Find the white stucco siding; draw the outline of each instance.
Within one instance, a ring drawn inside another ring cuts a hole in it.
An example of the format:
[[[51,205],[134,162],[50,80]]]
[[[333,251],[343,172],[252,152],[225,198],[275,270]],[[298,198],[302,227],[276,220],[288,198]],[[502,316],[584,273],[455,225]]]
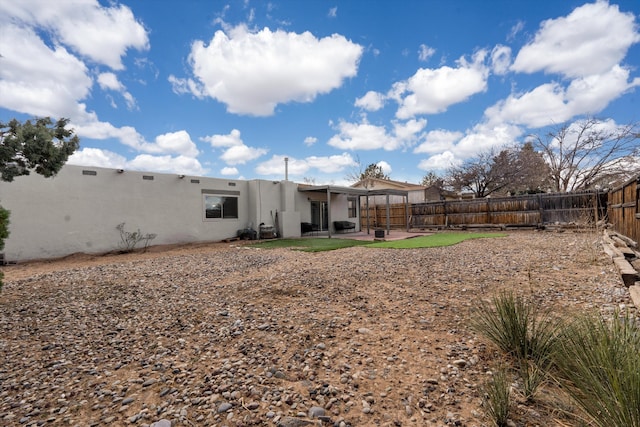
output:
[[[250,221],[247,182],[203,177],[181,177],[177,175],[127,171],[118,174],[118,170],[67,165],[53,178],[44,178],[36,174],[17,178],[11,183],[0,182],[0,205],[10,210],[10,235],[5,244],[5,259],[12,261],[58,257],[78,252],[100,253],[118,249],[120,234],[116,228],[119,223],[125,222],[125,230],[158,234],[152,245],[218,240],[235,236],[238,230],[246,227]],[[203,189],[214,193],[218,190],[238,197],[238,219],[204,219]]]

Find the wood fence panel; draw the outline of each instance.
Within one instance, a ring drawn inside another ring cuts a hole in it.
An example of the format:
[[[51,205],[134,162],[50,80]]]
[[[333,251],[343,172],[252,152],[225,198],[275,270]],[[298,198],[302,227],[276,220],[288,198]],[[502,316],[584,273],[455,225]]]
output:
[[[406,212],[405,204],[389,204],[389,222],[390,228],[406,228]],[[373,228],[382,228],[386,227],[387,217],[386,205],[369,205],[369,226]],[[361,216],[360,221],[362,230],[366,229],[367,225],[367,211],[365,207],[361,207]]]
[[[609,193],[608,212],[608,219],[615,231],[623,235],[640,244],[640,185],[639,187],[640,176],[639,176],[627,182],[620,187],[613,190]]]
[[[459,201],[443,201],[415,204],[411,205],[411,227],[451,226],[492,225],[519,226],[536,226],[552,223],[565,223],[591,221],[602,218],[606,213],[607,193],[589,191],[576,193],[540,194],[516,196],[499,198],[489,198]]]

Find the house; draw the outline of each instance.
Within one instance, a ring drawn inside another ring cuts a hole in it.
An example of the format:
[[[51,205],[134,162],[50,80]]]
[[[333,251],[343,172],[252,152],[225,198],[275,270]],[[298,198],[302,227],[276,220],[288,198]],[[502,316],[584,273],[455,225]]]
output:
[[[409,204],[446,200],[456,200],[460,199],[460,195],[455,192],[443,189],[435,185],[427,186],[386,179],[374,178],[366,178],[352,185],[353,188],[363,188],[371,191],[382,190],[395,190],[406,191],[408,195]],[[369,204],[376,205],[384,204],[387,200],[378,196],[369,200]],[[389,203],[393,204],[404,203],[399,196],[390,195]]]
[[[350,221],[356,223],[355,231],[360,231],[360,198],[369,194],[369,190],[334,186],[307,186],[290,181],[238,180],[71,165],[65,165],[54,178],[45,178],[34,173],[16,178],[12,183],[0,182],[0,204],[11,212],[9,228],[10,236],[5,240],[4,259],[10,262],[56,258],[75,253],[103,253],[119,249],[121,236],[116,227],[123,222],[125,230],[156,234],[153,245],[218,241],[236,237],[239,231],[250,229],[259,233],[262,228],[280,237],[290,238],[301,237],[301,223],[312,223],[315,229],[330,237],[336,232],[333,222],[338,221]]]

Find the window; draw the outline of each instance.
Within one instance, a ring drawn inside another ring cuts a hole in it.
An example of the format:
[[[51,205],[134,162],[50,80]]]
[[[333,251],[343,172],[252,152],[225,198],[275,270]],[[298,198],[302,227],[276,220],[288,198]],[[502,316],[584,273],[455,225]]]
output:
[[[357,217],[357,210],[358,198],[349,198],[348,201],[348,216],[349,218],[353,218]]]
[[[205,219],[238,219],[238,198],[232,196],[204,195],[205,211]]]

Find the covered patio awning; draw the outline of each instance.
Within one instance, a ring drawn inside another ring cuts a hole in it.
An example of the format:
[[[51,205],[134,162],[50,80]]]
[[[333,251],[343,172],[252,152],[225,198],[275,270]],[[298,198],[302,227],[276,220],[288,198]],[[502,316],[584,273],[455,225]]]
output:
[[[366,197],[367,221],[367,233],[370,234],[369,205],[369,196],[386,196],[386,234],[388,235],[390,231],[390,226],[389,195],[402,196],[405,204],[405,221],[408,232],[409,227],[408,214],[408,191],[395,189],[382,189],[370,190],[358,188],[327,185],[316,186],[312,185],[306,185],[300,184],[297,191],[304,192],[325,193],[327,197],[327,201],[328,221],[329,225],[328,230],[328,237],[332,236],[331,229],[331,194],[344,194],[358,197],[358,205],[360,205],[360,197]]]

